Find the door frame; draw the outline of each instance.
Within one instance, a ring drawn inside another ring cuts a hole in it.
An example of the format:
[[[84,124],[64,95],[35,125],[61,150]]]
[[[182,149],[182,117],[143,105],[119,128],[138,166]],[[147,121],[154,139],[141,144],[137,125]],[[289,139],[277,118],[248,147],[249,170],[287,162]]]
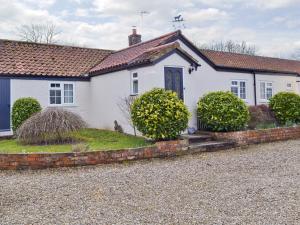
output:
[[[165,89],[165,68],[175,68],[182,69],[182,92],[183,96],[182,100],[184,103],[185,99],[185,83],[184,79],[185,75],[185,68],[184,66],[172,65],[164,65],[163,68],[163,73],[164,87]]]
[[[10,132],[11,130],[11,118],[12,108],[11,101],[12,95],[11,91],[12,93],[11,84],[11,80],[10,78],[0,77],[0,80],[8,80],[9,86],[9,104],[8,102],[9,108],[9,114],[8,112],[9,116],[8,115],[9,122],[9,126],[7,129],[3,129],[1,130],[0,128],[0,133],[5,132]]]

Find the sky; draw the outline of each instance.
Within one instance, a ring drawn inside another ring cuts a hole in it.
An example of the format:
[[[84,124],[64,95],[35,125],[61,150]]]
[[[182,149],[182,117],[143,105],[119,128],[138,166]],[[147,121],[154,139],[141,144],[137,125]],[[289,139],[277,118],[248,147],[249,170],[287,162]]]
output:
[[[300,0],[179,0],[38,0],[0,0],[0,39],[19,39],[17,28],[22,25],[53,23],[60,32],[56,39],[62,43],[97,48],[117,50],[128,46],[128,36],[131,32],[132,26],[137,26],[138,32],[142,34],[142,40],[148,40],[175,30],[172,21],[174,16],[183,15],[185,27],[181,26],[184,35],[197,44],[209,43],[214,41],[227,40],[243,41],[256,46],[260,55],[279,57],[289,57],[298,47],[300,50]],[[149,12],[141,16],[141,11]]]

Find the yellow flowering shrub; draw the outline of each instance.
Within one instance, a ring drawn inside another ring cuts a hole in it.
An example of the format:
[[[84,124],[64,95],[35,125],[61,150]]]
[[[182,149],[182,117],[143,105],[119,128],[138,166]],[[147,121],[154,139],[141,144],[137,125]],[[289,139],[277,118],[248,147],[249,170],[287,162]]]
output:
[[[132,103],[131,114],[133,123],[141,133],[145,136],[154,140],[165,140],[176,139],[180,134],[183,131],[188,127],[188,121],[190,114],[187,108],[184,104],[182,100],[179,99],[176,93],[171,91],[167,91],[159,88],[155,88],[150,91],[145,93],[135,100],[133,104]]]
[[[220,91],[214,92],[209,93],[200,99],[198,103],[198,116],[201,122],[206,126],[208,130],[215,131],[235,131],[243,129],[246,127],[249,120],[249,113],[248,108],[244,102],[239,98],[230,92],[225,92]]]

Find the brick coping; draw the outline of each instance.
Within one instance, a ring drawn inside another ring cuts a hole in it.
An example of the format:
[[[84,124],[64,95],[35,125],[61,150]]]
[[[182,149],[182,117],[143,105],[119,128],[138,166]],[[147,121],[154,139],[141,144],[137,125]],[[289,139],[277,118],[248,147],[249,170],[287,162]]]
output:
[[[295,126],[293,127],[280,127],[268,129],[250,130],[231,132],[204,132],[207,134],[211,135],[214,139],[221,140],[228,140],[236,142],[237,145],[241,146],[255,144],[272,142],[289,140],[292,139],[299,139],[300,137],[300,126]]]

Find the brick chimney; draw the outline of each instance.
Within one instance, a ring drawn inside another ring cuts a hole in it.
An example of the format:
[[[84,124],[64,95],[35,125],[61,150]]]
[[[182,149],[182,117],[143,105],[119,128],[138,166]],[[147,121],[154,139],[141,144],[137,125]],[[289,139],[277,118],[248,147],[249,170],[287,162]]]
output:
[[[137,29],[135,28],[132,29],[132,34],[128,36],[129,44],[129,46],[133,46],[132,45],[140,43],[142,41],[141,39],[141,35],[139,34],[137,34]]]

